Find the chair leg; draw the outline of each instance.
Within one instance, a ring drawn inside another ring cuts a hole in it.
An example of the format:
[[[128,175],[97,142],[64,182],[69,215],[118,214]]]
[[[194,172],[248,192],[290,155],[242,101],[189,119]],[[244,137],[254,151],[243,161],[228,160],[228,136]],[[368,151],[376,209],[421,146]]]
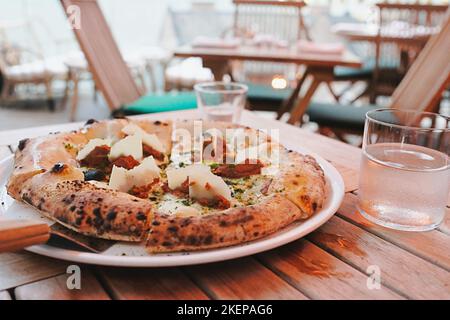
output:
[[[153,67],[150,63],[149,65],[147,65],[146,69],[149,76],[151,88],[152,93],[157,91],[157,89],[156,79]]]
[[[67,104],[70,91],[70,85],[71,79],[70,74],[66,79],[65,84],[64,95],[63,97],[60,105],[63,106],[65,106]]]
[[[284,113],[289,112],[290,112],[296,100],[297,100],[304,82],[308,76],[309,72],[307,68],[302,75],[298,80],[296,86],[288,100],[284,101],[284,102],[278,111],[276,119],[280,120]]]
[[[328,127],[323,126],[319,126],[319,128],[318,130],[320,134],[328,137],[331,138],[335,139],[336,137],[336,135],[333,130],[332,130]]]
[[[351,105],[352,104],[364,96],[365,96],[371,93],[372,88],[370,83],[368,84],[367,84],[366,88],[357,96],[350,101]]]
[[[144,94],[147,92],[147,86],[145,82],[145,79],[144,74],[142,70],[139,70],[138,75],[137,74],[140,84],[141,84],[140,88],[143,95]]]
[[[4,80],[3,86],[0,97],[1,97],[2,100],[6,100],[8,98],[10,91],[12,87],[12,85],[6,80]]]
[[[331,82],[327,81],[326,84],[330,93],[331,93],[334,98],[336,102],[339,102],[340,98],[342,95],[343,94],[339,95],[334,92],[334,90],[331,85]]]
[[[94,80],[93,91],[94,89],[93,98],[95,103],[99,102],[98,101],[98,88]],[[77,80],[77,96],[78,94],[78,78]],[[78,100],[78,97],[77,98]]]
[[[75,121],[75,118],[78,105],[79,93],[79,87],[78,89],[79,84],[79,80],[78,76],[75,75],[73,78],[73,84],[72,99],[70,112],[69,119],[71,122]],[[94,95],[96,96],[95,92]]]
[[[324,126],[320,126],[319,129],[319,133],[330,138],[339,140],[343,142],[348,143],[348,142],[345,138],[342,131],[337,130],[333,130],[332,128]]]
[[[46,93],[47,97],[47,104],[50,111],[53,112],[55,111],[55,101],[53,96],[52,87],[52,79],[47,79],[45,82]]]

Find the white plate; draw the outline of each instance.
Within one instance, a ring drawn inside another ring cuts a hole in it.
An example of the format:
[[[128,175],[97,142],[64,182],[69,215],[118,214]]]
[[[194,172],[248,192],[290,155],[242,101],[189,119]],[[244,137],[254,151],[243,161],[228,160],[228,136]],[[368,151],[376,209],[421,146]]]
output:
[[[344,197],[344,183],[338,171],[327,161],[303,148],[293,147],[296,151],[314,156],[323,168],[327,182],[327,198],[322,209],[306,221],[297,222],[265,238],[243,244],[225,248],[186,253],[158,254],[151,255],[146,253],[142,244],[132,244],[121,242],[114,245],[106,251],[100,254],[69,250],[47,245],[38,245],[27,248],[28,251],[54,258],[81,263],[114,266],[141,267],[157,267],[178,266],[207,263],[233,259],[258,253],[272,249],[296,240],[310,233],[319,227],[332,217],[339,207]],[[14,200],[6,194],[5,185],[13,167],[13,157],[11,156],[0,162],[0,218],[31,218],[44,220],[53,223],[40,216],[38,212],[32,208]]]

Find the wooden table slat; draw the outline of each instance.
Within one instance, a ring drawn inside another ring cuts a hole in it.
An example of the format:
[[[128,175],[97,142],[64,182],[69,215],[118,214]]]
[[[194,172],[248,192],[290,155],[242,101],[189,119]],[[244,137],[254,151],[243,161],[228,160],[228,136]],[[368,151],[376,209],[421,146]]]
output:
[[[307,238],[314,243],[340,259],[350,264],[365,274],[369,266],[377,266],[380,270],[382,283],[411,299],[450,299],[450,273],[435,265],[412,254],[338,217],[333,217],[331,220]]]
[[[69,290],[67,286],[67,280],[70,274],[64,274],[54,277],[49,278],[32,283],[17,287],[14,292],[17,300],[108,300],[110,299],[108,295],[103,289],[101,285],[87,267],[83,267],[81,270],[81,289],[75,289]]]
[[[262,254],[258,256],[265,265],[278,274],[310,298],[313,299],[403,299],[403,297],[382,285],[379,290],[376,289],[372,290],[367,287],[367,276],[308,241],[302,239],[278,249]]]
[[[343,66],[357,68],[361,67],[362,63],[358,57],[348,50],[338,54],[331,54],[311,53],[299,51],[295,48],[263,48],[256,46],[240,46],[236,48],[219,48],[183,46],[175,49],[174,56],[186,58],[191,57],[199,57],[205,60],[222,61],[236,60],[274,62],[299,64],[318,67],[328,67]]]
[[[68,263],[52,259],[26,252],[21,252],[19,253],[4,253],[0,254],[0,290],[3,290],[15,287],[64,273],[65,274]]]
[[[332,163],[334,162],[330,161],[338,171],[341,175],[343,179],[345,188],[345,192],[351,192],[357,190],[359,186],[359,173],[355,169],[349,168],[340,164]]]
[[[206,292],[215,299],[294,299],[301,300],[308,299],[306,296],[280,278],[253,258],[243,258],[238,260],[224,262],[190,267],[186,269],[191,278]]]
[[[447,207],[446,212],[444,219],[442,223],[438,228],[441,232],[445,233],[448,235],[450,235],[450,208],[448,208]]]
[[[5,300],[11,300],[11,297],[8,291],[0,291],[0,301]]]
[[[450,270],[450,250],[447,249],[450,247],[450,236],[437,230],[425,232],[411,232],[399,231],[382,227],[374,224],[362,217],[357,210],[356,205],[357,198],[354,194],[348,193],[345,197],[340,209],[338,210],[338,214],[346,219],[351,221],[366,230],[404,249],[429,261],[437,265],[442,267],[448,271]]]
[[[115,299],[146,300],[175,299],[188,300],[204,300],[209,297],[189,279],[180,269],[175,268],[157,269],[151,268],[147,269],[117,268],[114,269],[101,267],[99,272],[102,282],[108,289],[109,294]]]

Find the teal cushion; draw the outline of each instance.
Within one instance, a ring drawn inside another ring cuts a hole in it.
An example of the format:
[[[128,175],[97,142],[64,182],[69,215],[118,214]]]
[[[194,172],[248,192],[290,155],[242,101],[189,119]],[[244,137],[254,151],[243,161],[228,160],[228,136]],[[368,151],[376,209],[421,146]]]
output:
[[[370,79],[372,76],[373,72],[373,68],[363,66],[361,69],[346,67],[339,66],[334,69],[334,78],[337,79]]]
[[[292,92],[292,88],[280,89],[275,89],[268,85],[259,84],[251,83],[245,83],[248,87],[248,92],[247,96],[250,101],[255,100],[261,100],[279,102],[289,98]]]
[[[375,65],[375,60],[372,58],[364,59],[362,68],[352,68],[348,67],[338,66],[334,69],[334,75],[335,79],[339,79],[343,80],[350,79],[369,79],[372,77]],[[398,64],[396,61],[392,61],[384,59],[380,61],[379,69],[390,70],[398,68]]]
[[[196,97],[194,92],[178,92],[176,93],[169,93],[157,94],[151,93],[141,97],[136,101],[130,104],[123,107],[122,111],[127,115],[134,114],[141,114],[163,112],[182,110],[189,109],[193,109],[197,107]]]
[[[306,112],[309,116],[311,121],[315,122],[322,126],[326,126],[361,130],[364,128],[365,118],[365,114],[369,111],[379,108],[375,105],[364,105],[360,106],[325,103],[312,102],[308,107]]]

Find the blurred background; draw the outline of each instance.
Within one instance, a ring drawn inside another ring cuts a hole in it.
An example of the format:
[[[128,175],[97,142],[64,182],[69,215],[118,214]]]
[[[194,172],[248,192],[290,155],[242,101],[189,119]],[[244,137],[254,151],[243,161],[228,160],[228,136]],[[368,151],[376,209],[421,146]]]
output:
[[[3,91],[0,100],[0,130],[98,118],[108,118],[110,110],[93,82],[87,65],[60,2],[56,0],[0,0],[0,79]],[[180,59],[172,56],[176,48],[196,42],[226,37],[235,20],[235,4],[230,0],[161,0],[157,1],[137,0],[98,0],[101,8],[121,52],[137,83],[143,91],[155,94],[191,90],[194,83],[214,79],[211,71],[203,66],[201,59],[197,58]],[[370,44],[352,40],[339,28],[355,24],[375,25],[380,17],[374,0],[307,0],[302,10],[306,40],[326,44],[340,44],[364,61],[363,71],[373,72],[374,62],[368,56],[373,56],[376,49]],[[349,70],[341,69],[343,77],[330,84],[321,84],[313,99],[320,102],[352,103],[356,106],[374,102],[382,106],[389,103],[390,90],[382,93],[365,92],[368,86],[366,78],[346,74]],[[279,94],[292,88],[299,67],[272,64],[262,67],[248,63],[236,64],[235,79],[263,85]],[[268,32],[255,22],[248,28],[255,34],[265,34],[262,41],[279,42],[281,47],[286,40],[266,37]],[[448,0],[406,1],[399,2],[441,5],[448,5]],[[448,100],[443,98],[440,109],[442,113],[448,113]],[[42,80],[37,76],[43,69],[52,76]],[[287,18],[282,21],[286,30],[293,28]],[[16,78],[21,78],[17,85],[6,86]],[[75,78],[77,82],[75,93],[73,83]]]

